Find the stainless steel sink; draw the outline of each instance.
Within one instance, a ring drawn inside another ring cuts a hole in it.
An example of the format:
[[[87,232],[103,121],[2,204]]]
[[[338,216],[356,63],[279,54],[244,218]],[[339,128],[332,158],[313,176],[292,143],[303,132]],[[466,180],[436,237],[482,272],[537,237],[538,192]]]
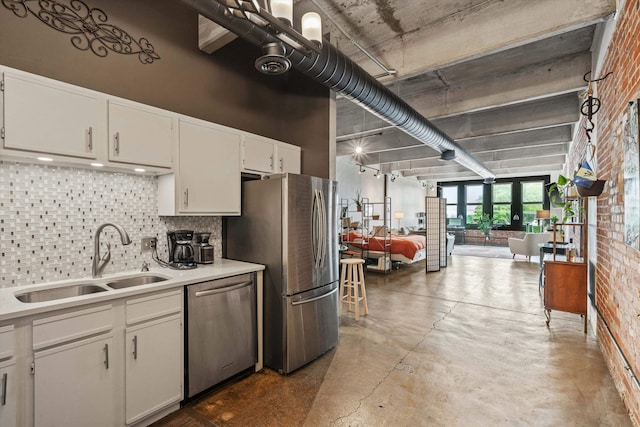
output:
[[[71,285],[54,288],[30,291],[17,294],[14,295],[20,301],[26,303],[32,303],[43,302],[91,294],[101,292],[105,292],[108,290],[100,286],[89,284],[80,284],[76,285]]]
[[[117,279],[106,283],[107,286],[113,289],[119,289],[138,286],[153,283],[160,282],[168,279],[163,277],[152,275],[146,275],[144,276],[140,276]]]

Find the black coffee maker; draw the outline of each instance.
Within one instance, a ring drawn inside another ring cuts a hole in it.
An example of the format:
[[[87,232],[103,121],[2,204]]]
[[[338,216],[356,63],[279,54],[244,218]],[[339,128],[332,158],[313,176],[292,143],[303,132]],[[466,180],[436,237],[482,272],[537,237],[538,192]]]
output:
[[[171,267],[181,269],[197,268],[197,266],[194,260],[194,252],[191,243],[193,236],[193,230],[176,230],[167,232],[169,259],[169,263]]]

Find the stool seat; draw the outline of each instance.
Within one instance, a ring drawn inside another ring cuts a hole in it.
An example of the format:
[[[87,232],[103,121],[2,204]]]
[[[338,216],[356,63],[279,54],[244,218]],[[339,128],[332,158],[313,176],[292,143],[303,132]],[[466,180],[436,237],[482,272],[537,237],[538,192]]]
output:
[[[365,315],[368,313],[363,267],[365,260],[358,258],[349,258],[340,260],[341,268],[340,291],[340,311],[342,315],[343,304],[346,304],[348,312],[353,307],[355,314],[355,320],[358,321],[360,316],[360,302],[362,302],[362,314]]]

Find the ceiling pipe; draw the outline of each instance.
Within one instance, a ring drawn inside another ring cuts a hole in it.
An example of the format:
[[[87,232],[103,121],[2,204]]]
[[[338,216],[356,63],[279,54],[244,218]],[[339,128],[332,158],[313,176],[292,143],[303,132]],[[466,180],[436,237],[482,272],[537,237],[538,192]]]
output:
[[[323,42],[320,54],[311,52],[309,56],[287,47],[285,55],[296,70],[351,100],[377,116],[402,130],[424,144],[440,152],[455,151],[455,161],[484,178],[495,178],[495,174],[448,136],[364,70],[327,42]],[[200,14],[222,26],[251,43],[261,47],[268,43],[277,42],[277,39],[249,21],[226,14],[226,7],[217,0],[180,0],[185,4],[194,9]]]

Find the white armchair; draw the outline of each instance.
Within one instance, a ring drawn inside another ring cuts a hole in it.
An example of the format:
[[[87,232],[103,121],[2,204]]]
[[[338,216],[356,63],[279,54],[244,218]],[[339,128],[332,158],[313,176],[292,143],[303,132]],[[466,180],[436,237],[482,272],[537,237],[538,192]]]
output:
[[[530,256],[539,256],[540,250],[538,244],[547,242],[552,240],[552,234],[547,232],[543,233],[526,233],[523,239],[517,238],[509,238],[508,243],[509,247],[514,259],[516,254],[526,256],[530,262]]]

